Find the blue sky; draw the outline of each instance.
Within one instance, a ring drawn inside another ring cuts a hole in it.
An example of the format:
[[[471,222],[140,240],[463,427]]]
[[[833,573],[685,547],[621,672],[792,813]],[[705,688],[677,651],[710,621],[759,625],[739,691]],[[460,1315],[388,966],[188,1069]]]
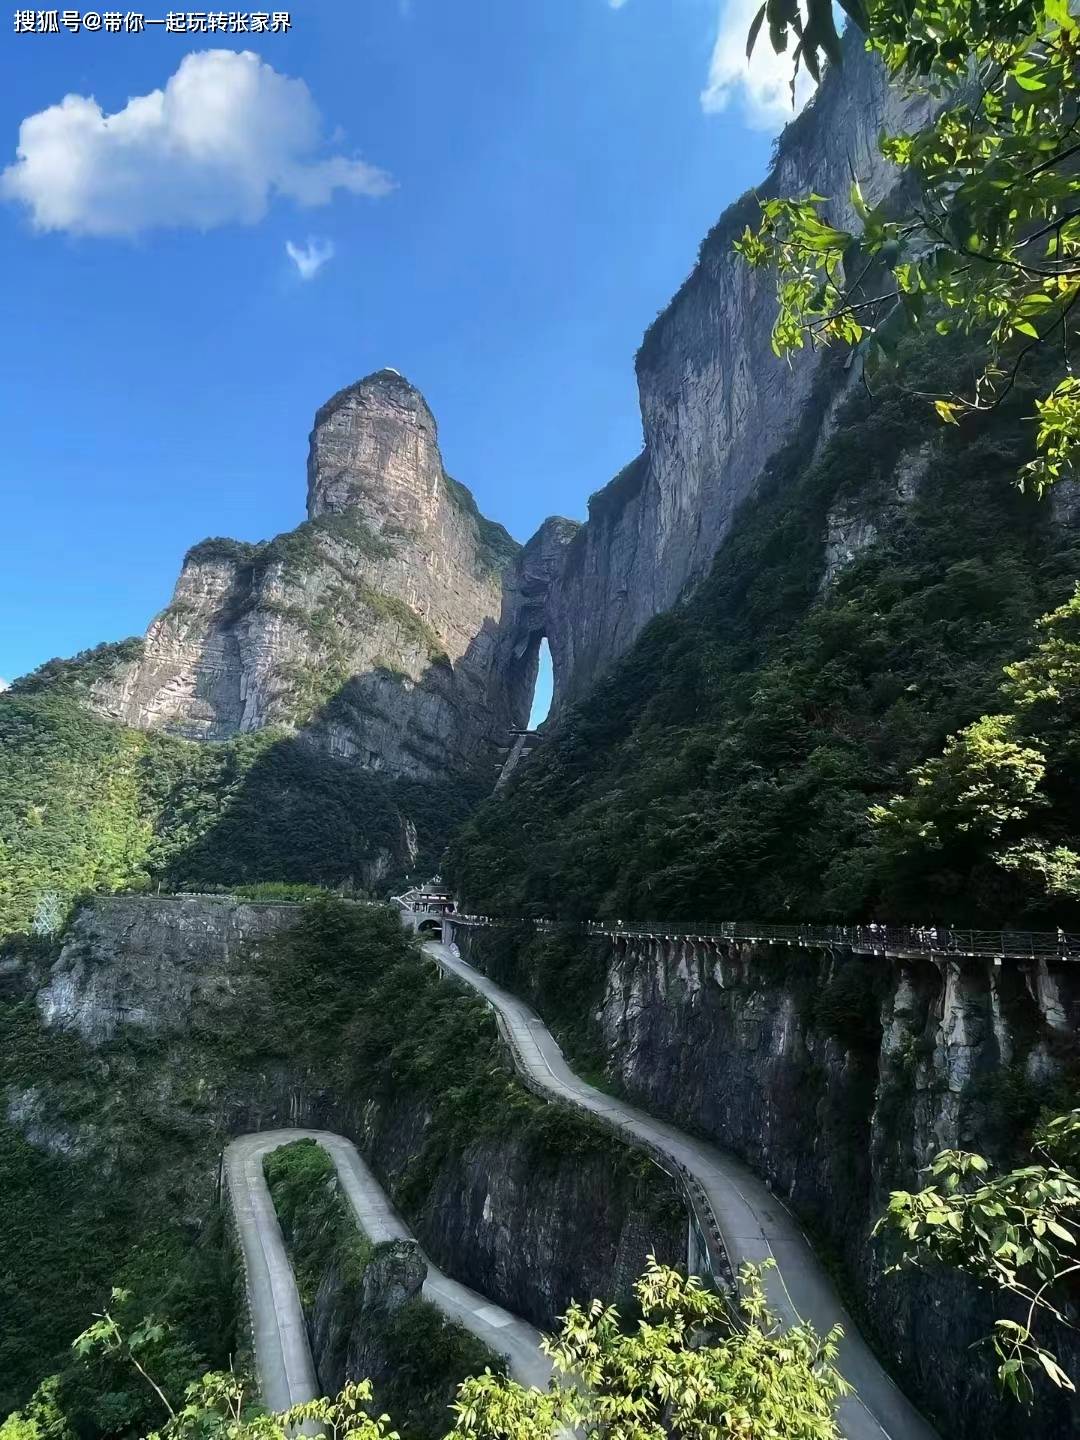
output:
[[[741,83],[745,0],[353,0],[297,0],[289,35],[6,35],[0,45],[0,315],[7,361],[0,407],[5,545],[0,577],[0,674],[10,679],[52,656],[138,632],[167,601],[184,550],[208,533],[262,539],[303,519],[307,436],[316,407],[338,388],[383,365],[396,366],[424,391],[438,419],[447,468],[473,490],[482,509],[524,540],[549,513],[583,516],[586,499],[638,451],[641,433],[631,359],[644,329],[690,269],[700,240],[726,204],[763,175],[781,111],[771,70]],[[176,129],[199,130],[182,171],[175,160]],[[208,50],[254,51],[261,61],[209,63]]]

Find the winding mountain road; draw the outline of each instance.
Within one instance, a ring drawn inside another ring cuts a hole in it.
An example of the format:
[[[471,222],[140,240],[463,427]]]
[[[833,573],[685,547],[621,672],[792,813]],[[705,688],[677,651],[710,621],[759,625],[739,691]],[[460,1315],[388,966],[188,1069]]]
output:
[[[263,1402],[271,1411],[283,1410],[320,1395],[299,1295],[263,1168],[264,1157],[281,1146],[302,1138],[314,1139],[328,1152],[360,1229],[374,1243],[414,1238],[350,1140],[328,1132],[293,1128],[252,1133],[233,1140],[225,1150],[225,1174],[243,1253],[256,1362]],[[422,1294],[450,1320],[459,1322],[497,1354],[506,1354],[512,1376],[523,1384],[546,1388],[553,1367],[540,1348],[540,1331],[449,1277],[427,1260],[428,1271]]]
[[[837,1365],[856,1393],[840,1402],[839,1421],[846,1440],[938,1440],[937,1433],[920,1415],[886,1373],[848,1315],[830,1279],[790,1212],[746,1166],[730,1155],[585,1083],[572,1071],[544,1023],[529,1006],[465,962],[454,947],[430,941],[424,947],[444,972],[457,977],[482,995],[502,1019],[516,1064],[552,1097],[598,1116],[630,1139],[658,1149],[698,1181],[708,1197],[733,1268],[772,1259],[777,1267],[764,1277],[772,1311],[787,1325],[809,1320],[820,1334],[840,1323],[844,1331]]]

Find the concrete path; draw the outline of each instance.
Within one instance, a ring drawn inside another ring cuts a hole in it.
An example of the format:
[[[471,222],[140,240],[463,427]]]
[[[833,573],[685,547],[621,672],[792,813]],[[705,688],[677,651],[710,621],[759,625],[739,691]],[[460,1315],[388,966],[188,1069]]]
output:
[[[766,1288],[773,1311],[787,1326],[807,1319],[821,1335],[838,1322],[844,1329],[838,1367],[857,1393],[841,1402],[839,1416],[842,1433],[850,1440],[937,1440],[937,1435],[888,1376],[847,1314],[831,1281],[790,1212],[746,1166],[722,1150],[688,1136],[674,1126],[586,1084],[571,1071],[551,1033],[531,1008],[462,960],[456,948],[432,941],[423,947],[443,969],[476,989],[501,1016],[517,1064],[554,1097],[598,1116],[628,1136],[657,1146],[698,1180],[708,1196],[733,1268],[773,1258],[777,1268],[766,1275]]]
[[[285,1143],[281,1137],[291,1132],[268,1132],[245,1136],[231,1142],[225,1150],[225,1169],[230,1199],[242,1249],[254,1349],[262,1402],[269,1410],[277,1412],[312,1399],[319,1394],[300,1300],[277,1217],[263,1171],[263,1156]]]
[[[250,1134],[230,1142],[224,1158],[230,1194],[243,1250],[256,1360],[263,1402],[271,1410],[285,1409],[319,1394],[302,1309],[285,1246],[263,1170],[263,1158],[281,1146],[302,1138],[313,1138],[329,1153],[360,1230],[374,1243],[414,1238],[352,1143],[341,1136],[318,1130],[282,1129]],[[540,1331],[439,1271],[425,1256],[428,1272],[422,1296],[439,1308],[448,1319],[459,1322],[497,1354],[507,1355],[511,1375],[521,1383],[546,1389],[553,1367],[540,1348]]]

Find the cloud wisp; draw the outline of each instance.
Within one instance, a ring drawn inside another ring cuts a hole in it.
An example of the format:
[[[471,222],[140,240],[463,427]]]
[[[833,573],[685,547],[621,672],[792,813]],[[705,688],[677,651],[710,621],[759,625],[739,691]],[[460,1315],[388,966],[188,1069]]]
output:
[[[336,254],[333,242],[327,239],[317,239],[310,236],[304,245],[298,245],[286,240],[285,249],[290,260],[294,263],[301,279],[307,281],[312,280],[319,271]]]
[[[746,43],[749,29],[761,0],[721,0],[717,36],[711,58],[707,83],[701,95],[702,108],[708,113],[724,112],[735,98],[741,100],[745,119],[753,128],[776,131],[802,109],[814,92],[815,84],[802,68],[796,84],[794,109],[790,89],[792,62],[790,55],[776,55],[764,31],[759,37],[750,62],[746,57]]]
[[[280,74],[252,52],[209,50],[188,54],[162,89],[130,99],[123,109],[107,115],[93,97],[73,94],[21,121],[16,160],[0,173],[0,197],[25,205],[35,229],[93,236],[133,236],[157,228],[192,228],[205,230],[232,223],[250,224],[262,219],[275,196],[285,197],[304,207],[324,206],[337,191],[376,197],[387,194],[394,186],[387,173],[363,160],[325,152],[321,117],[305,82]]]

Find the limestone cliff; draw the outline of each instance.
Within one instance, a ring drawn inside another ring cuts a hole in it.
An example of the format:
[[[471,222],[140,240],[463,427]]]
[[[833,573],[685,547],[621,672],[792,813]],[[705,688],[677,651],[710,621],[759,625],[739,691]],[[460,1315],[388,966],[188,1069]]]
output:
[[[470,768],[490,778],[508,727],[525,722],[531,700],[539,641],[547,636],[553,658],[555,707],[581,699],[652,617],[676,604],[707,572],[741,502],[753,493],[765,462],[796,437],[810,455],[828,429],[846,373],[822,380],[819,355],[806,353],[790,367],[778,363],[768,343],[775,305],[771,276],[750,271],[731,250],[734,237],[758,215],[757,197],[749,194],[728,209],[704,242],[692,273],[645,335],[636,363],[645,448],[589,502],[588,522],[548,519],[524,549],[477,511],[470,494],[444,472],[433,416],[422,396],[395,370],[382,370],[339,392],[317,412],[309,449],[307,519],[299,528],[260,545],[210,539],[189,550],[171,604],[149,626],[142,654],[96,682],[92,693],[98,710],[133,727],[211,741],[280,725],[370,769],[423,782]],[[916,125],[927,102],[888,88],[881,66],[851,41],[842,74],[828,76],[813,104],[780,136],[774,166],[758,194],[816,192],[828,198],[831,219],[848,222],[851,166],[859,172],[869,202],[892,193],[897,173],[877,153],[878,132]],[[833,539],[841,558],[861,542],[841,515]]]
[[[629,937],[620,941],[566,939],[567,959],[556,969],[550,943],[528,941],[527,932],[460,929],[455,937],[470,960],[537,1003],[543,1014],[568,1020],[561,1037],[587,1063],[648,1110],[736,1152],[767,1178],[804,1224],[819,1249],[835,1261],[845,1294],[869,1338],[947,1435],[1015,1440],[1037,1433],[1046,1440],[1072,1436],[1075,1419],[1067,1397],[1041,1386],[1035,1414],[1001,1399],[987,1346],[971,1350],[1006,1310],[964,1278],[943,1271],[887,1273],[889,1254],[870,1234],[893,1189],[915,1189],[919,1170],[940,1149],[960,1147],[1015,1161],[1016,1130],[1033,1120],[1041,1103],[1054,1107],[1055,1087],[1076,1070],[1080,980],[1068,963],[863,960],[816,950]],[[1074,1333],[1057,1331],[1050,1341],[1074,1371],[1079,1360]]]
[[[316,414],[308,461],[308,520],[297,529],[262,545],[210,539],[189,550],[171,604],[150,625],[141,657],[95,685],[94,702],[107,715],[138,729],[161,729],[190,738],[216,740],[273,726],[299,728],[322,748],[388,774],[425,779],[476,765],[511,720],[490,675],[502,593],[501,570],[518,548],[502,528],[480,516],[471,497],[443,468],[434,418],[422,396],[397,372],[385,369],[339,392]]]
[[[636,364],[644,440],[643,452],[590,500],[588,522],[573,535],[563,534],[564,558],[548,587],[542,625],[533,614],[530,623],[550,639],[557,702],[579,700],[655,614],[667,610],[705,576],[739,504],[751,494],[767,459],[797,435],[810,456],[833,410],[815,389],[821,354],[803,353],[790,367],[777,361],[769,343],[776,303],[772,274],[752,271],[733,253],[732,242],[759,213],[756,194],[748,194],[728,209],[705,240],[692,273],[646,333]],[[855,167],[871,204],[892,193],[898,172],[877,153],[879,132],[916,126],[927,102],[887,87],[883,68],[851,39],[842,73],[829,75],[813,103],[780,136],[773,168],[757,195],[818,193],[828,199],[827,213],[836,224],[850,223],[851,166]],[[525,566],[533,541],[518,560]]]
[[[438,1039],[410,1024],[406,999],[384,1014],[360,987],[382,963],[362,945],[356,955],[320,945],[317,968],[304,984],[278,985],[290,933],[310,911],[305,907],[245,903],[226,896],[101,898],[82,910],[47,969],[38,954],[0,956],[0,1025],[20,1025],[0,1056],[0,1170],[19,1204],[35,1208],[59,1246],[57,1263],[73,1295],[68,1331],[49,1337],[62,1348],[100,1297],[89,1293],[79,1250],[62,1248],[73,1224],[94,1221],[104,1212],[119,1229],[116,1246],[147,1245],[168,1220],[196,1234],[215,1192],[221,1148],[228,1136],[292,1124],[330,1130],[354,1139],[436,1264],[505,1307],[550,1328],[572,1299],[600,1295],[625,1301],[650,1252],[673,1264],[685,1253],[685,1212],[666,1176],[598,1130],[587,1135],[575,1124],[563,1138],[564,1113],[519,1093],[519,1112],[495,1133],[447,1132],[431,1101],[448,1074],[445,1054],[432,1067],[428,1093],[402,1077],[400,1057],[412,1047],[438,1054]],[[379,1086],[356,1083],[356,1055],[370,1026],[380,1028],[379,1055],[395,1054],[393,1079]],[[469,1007],[470,999],[431,977],[447,1009]],[[6,1136],[15,1136],[29,1158],[4,1171]],[[379,912],[355,905],[342,911],[377,927]],[[47,1192],[34,1189],[47,1156],[54,1177]],[[544,1130],[539,1139],[525,1127],[531,1112]],[[327,1333],[327,1355],[344,1338]],[[400,938],[397,916],[384,922]]]

